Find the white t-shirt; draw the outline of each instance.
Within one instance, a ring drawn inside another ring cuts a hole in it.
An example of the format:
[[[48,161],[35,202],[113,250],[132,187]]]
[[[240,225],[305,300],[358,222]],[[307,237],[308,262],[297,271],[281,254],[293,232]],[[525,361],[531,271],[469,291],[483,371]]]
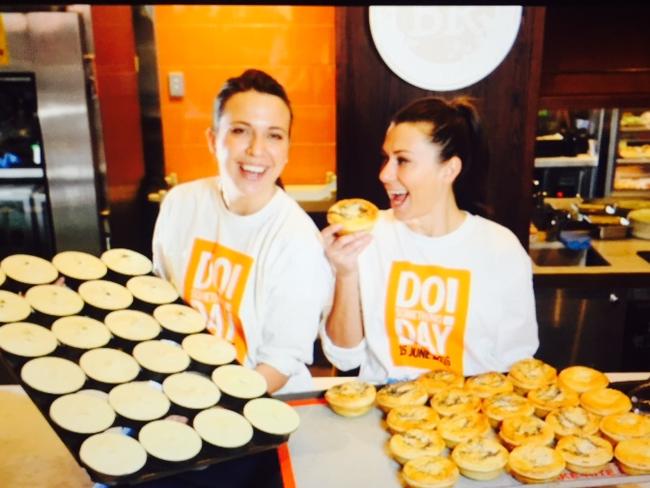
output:
[[[313,347],[322,313],[332,294],[333,280],[331,269],[325,256],[319,232],[312,219],[279,187],[271,199],[259,212],[244,216],[234,214],[226,208],[220,195],[218,176],[177,185],[167,194],[162,204],[154,232],[153,249],[154,272],[172,283],[187,302],[208,318],[208,328],[217,335],[233,342],[244,365],[252,367],[264,362],[291,378],[278,393],[313,389],[311,377],[306,365],[312,363]]]
[[[515,361],[534,355],[539,345],[530,259],[513,233],[506,228],[482,217],[468,214],[459,229],[440,237],[429,237],[413,232],[389,210],[380,212],[380,217],[372,232],[373,240],[359,257],[360,291],[365,338],[355,348],[342,348],[333,344],[323,328],[321,334],[324,352],[330,361],[342,371],[360,367],[360,379],[381,383],[414,377],[426,370],[445,366],[467,376],[489,371],[506,371]]]

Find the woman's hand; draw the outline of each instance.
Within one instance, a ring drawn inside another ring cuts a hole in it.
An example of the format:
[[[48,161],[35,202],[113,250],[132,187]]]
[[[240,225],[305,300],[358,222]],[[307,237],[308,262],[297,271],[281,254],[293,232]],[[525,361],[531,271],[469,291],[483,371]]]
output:
[[[336,235],[344,227],[340,224],[334,224],[322,229],[321,234],[324,242],[325,252],[330,263],[339,277],[355,274],[358,268],[358,255],[365,249],[372,239],[372,235],[367,232],[360,232],[344,235]]]

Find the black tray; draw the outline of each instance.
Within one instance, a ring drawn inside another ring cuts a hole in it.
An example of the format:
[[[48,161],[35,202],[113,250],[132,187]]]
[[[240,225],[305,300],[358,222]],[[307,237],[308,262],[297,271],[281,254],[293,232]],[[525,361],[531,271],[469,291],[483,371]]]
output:
[[[132,474],[118,477],[106,475],[95,471],[83,463],[79,456],[79,449],[84,440],[92,435],[72,433],[58,426],[49,416],[50,405],[60,395],[51,395],[35,390],[23,382],[20,376],[20,369],[30,358],[19,358],[0,350],[0,360],[15,378],[15,382],[21,386],[78,463],[86,469],[92,481],[112,486],[117,485],[135,485],[194,470],[200,470],[214,464],[254,455],[277,448],[288,440],[289,436],[271,436],[260,433],[254,427],[254,435],[251,441],[243,447],[235,449],[226,449],[215,447],[202,440],[202,449],[193,459],[182,462],[168,462],[155,458],[148,454],[146,464],[139,470]],[[115,422],[111,427],[123,427],[126,433],[137,440],[139,430],[146,422],[134,423],[125,422],[117,413]],[[54,356],[72,360],[60,345],[50,356]],[[134,381],[159,380],[159,378],[151,378],[143,369]],[[82,389],[104,389],[88,378]],[[173,403],[167,415],[188,413],[176,411]],[[241,413],[244,405],[240,407],[229,406],[225,408]],[[118,347],[111,342],[104,347]],[[26,320],[36,322],[31,315]],[[191,426],[193,415],[187,423]],[[220,401],[216,406],[223,406]]]

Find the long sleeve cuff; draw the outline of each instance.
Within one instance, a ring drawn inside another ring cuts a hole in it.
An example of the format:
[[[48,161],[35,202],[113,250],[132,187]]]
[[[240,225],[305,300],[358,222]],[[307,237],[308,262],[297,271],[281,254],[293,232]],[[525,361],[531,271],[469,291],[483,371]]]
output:
[[[337,368],[342,371],[347,371],[360,366],[366,354],[366,348],[367,346],[365,337],[358,345],[351,348],[346,348],[335,345],[328,336],[324,329],[320,335],[323,351],[328,360]]]

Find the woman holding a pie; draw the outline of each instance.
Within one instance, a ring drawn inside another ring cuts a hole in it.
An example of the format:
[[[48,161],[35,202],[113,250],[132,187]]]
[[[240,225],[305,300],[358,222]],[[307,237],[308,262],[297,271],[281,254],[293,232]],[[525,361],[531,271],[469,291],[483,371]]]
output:
[[[392,118],[383,145],[384,163],[379,175],[390,200],[391,209],[375,213],[371,205],[348,201],[339,202],[328,217],[331,225],[322,231],[327,255],[337,276],[333,304],[321,336],[325,354],[336,367],[344,371],[360,367],[359,379],[375,382],[389,382],[414,378],[426,370],[449,369],[468,376],[490,371],[505,371],[518,360],[532,356],[539,347],[530,258],[513,233],[506,228],[486,218],[486,206],[482,204],[486,146],[476,108],[466,99],[445,100],[427,96],[410,103]],[[356,213],[352,220],[376,218],[372,230],[350,231],[344,226],[346,214]]]

